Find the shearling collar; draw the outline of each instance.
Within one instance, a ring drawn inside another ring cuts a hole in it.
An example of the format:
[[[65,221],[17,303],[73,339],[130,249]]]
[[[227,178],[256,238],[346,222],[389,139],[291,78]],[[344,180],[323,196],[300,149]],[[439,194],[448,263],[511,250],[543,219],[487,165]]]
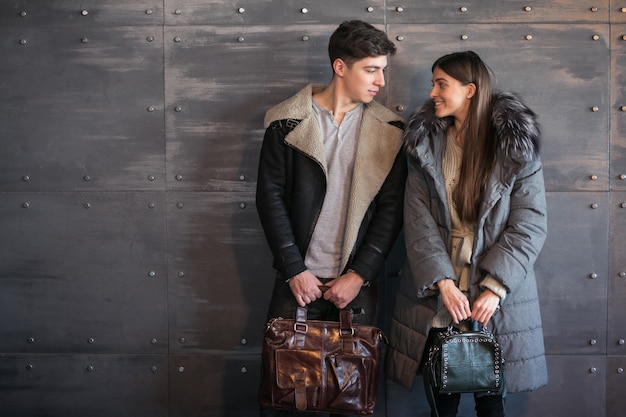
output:
[[[492,111],[491,120],[499,150],[504,157],[516,162],[531,161],[539,156],[541,134],[536,114],[524,104],[521,100],[511,93],[502,92],[492,94]],[[413,157],[418,159],[424,150],[424,146],[428,146],[426,138],[431,137],[435,138],[441,136],[453,122],[453,118],[436,118],[433,100],[428,100],[420,107],[416,111],[411,118],[404,135],[404,146],[408,153]]]

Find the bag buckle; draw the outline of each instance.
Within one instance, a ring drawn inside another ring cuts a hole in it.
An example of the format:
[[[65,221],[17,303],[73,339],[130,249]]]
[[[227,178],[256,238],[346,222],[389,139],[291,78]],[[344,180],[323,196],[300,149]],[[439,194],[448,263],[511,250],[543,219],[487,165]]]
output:
[[[306,323],[295,322],[293,328],[295,333],[303,333],[303,334],[308,332],[308,324]]]

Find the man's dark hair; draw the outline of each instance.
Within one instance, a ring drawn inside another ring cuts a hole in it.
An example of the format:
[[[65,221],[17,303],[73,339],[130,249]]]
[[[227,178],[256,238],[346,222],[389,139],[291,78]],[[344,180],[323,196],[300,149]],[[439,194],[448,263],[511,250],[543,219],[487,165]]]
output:
[[[359,20],[343,21],[330,37],[328,48],[329,56],[332,65],[337,58],[342,59],[349,67],[356,61],[368,57],[376,57],[384,55],[393,55],[396,51],[395,45],[390,41],[385,32],[381,31],[370,24]]]

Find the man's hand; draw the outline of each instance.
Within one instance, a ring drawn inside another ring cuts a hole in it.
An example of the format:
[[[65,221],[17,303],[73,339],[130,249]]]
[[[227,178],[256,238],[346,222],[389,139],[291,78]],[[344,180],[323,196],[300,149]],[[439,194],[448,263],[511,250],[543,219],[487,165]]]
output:
[[[458,288],[453,280],[449,279],[444,279],[437,282],[438,287],[444,304],[451,316],[454,323],[457,324],[461,321],[468,319],[472,314],[469,301],[463,292]]]
[[[328,288],[324,293],[324,298],[334,304],[339,309],[345,308],[359,293],[365,281],[359,274],[353,271],[350,271],[345,274],[325,284]]]
[[[317,277],[307,270],[306,270],[288,280],[288,284],[299,306],[304,307],[322,296],[322,292],[320,288],[323,284],[319,281]]]

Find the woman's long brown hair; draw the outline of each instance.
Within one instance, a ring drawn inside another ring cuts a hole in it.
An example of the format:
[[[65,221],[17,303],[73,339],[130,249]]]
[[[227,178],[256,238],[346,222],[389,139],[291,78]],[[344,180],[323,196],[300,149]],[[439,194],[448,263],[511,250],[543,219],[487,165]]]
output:
[[[493,168],[496,150],[494,137],[490,126],[491,104],[491,85],[490,70],[483,62],[477,54],[471,51],[448,54],[438,59],[432,66],[433,73],[437,67],[466,86],[472,82],[476,87],[476,91],[471,100],[467,117],[459,133],[463,136],[463,157],[460,172],[459,182],[454,190],[453,197],[459,217],[464,221],[472,223],[477,220],[484,189],[488,176]]]

